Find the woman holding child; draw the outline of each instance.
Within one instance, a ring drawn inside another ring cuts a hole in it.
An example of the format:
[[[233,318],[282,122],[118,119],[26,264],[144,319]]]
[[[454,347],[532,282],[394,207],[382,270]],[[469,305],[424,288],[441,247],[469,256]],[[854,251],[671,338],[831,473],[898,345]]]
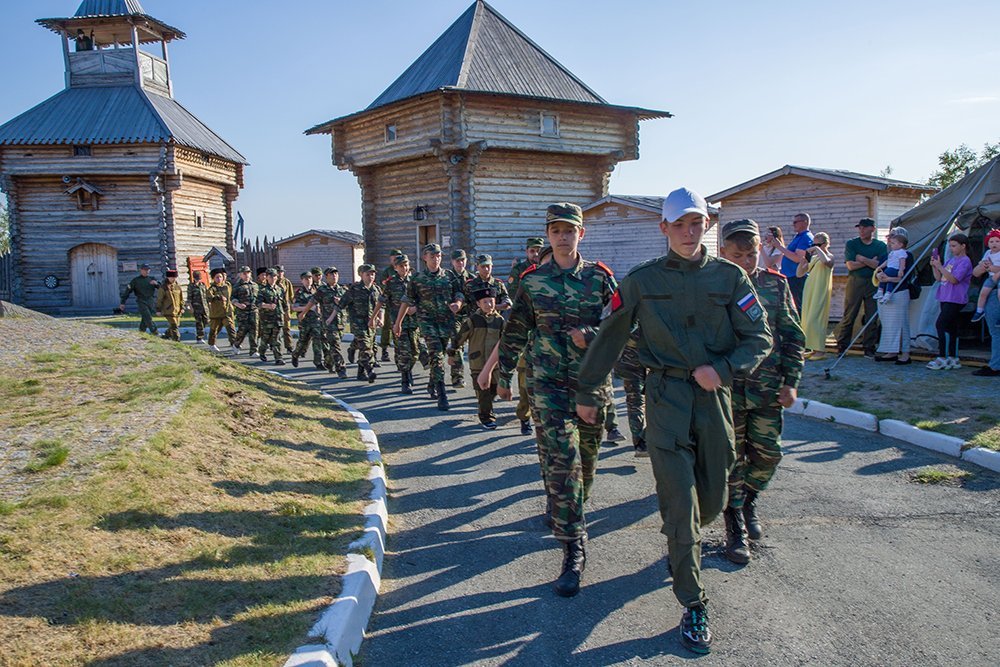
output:
[[[910,365],[910,344],[911,340],[909,320],[910,296],[908,286],[910,279],[905,273],[913,267],[914,261],[913,255],[906,250],[909,242],[907,229],[897,226],[888,233],[887,244],[891,252],[899,255],[895,267],[889,268],[887,259],[876,271],[875,278],[879,283],[881,296],[878,300],[879,316],[881,323],[881,337],[876,353],[875,361],[880,362],[894,361],[897,365]]]

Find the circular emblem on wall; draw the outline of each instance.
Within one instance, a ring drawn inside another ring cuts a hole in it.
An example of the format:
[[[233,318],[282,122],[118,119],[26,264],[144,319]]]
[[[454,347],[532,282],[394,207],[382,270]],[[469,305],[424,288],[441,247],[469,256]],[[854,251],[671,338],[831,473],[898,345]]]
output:
[[[59,285],[59,280],[57,276],[53,275],[49,275],[45,277],[44,282],[45,286],[50,289],[56,289]]]

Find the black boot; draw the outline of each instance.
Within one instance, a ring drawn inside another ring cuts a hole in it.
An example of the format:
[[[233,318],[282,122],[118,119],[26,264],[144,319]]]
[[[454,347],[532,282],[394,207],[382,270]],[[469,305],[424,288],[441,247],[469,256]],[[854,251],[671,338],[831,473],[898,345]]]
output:
[[[726,529],[726,544],[725,555],[732,563],[745,564],[750,563],[751,557],[747,539],[746,527],[742,510],[727,507],[724,514]]]
[[[429,396],[432,400],[437,400],[437,384],[429,381],[427,388]]]
[[[299,366],[298,361],[298,355],[293,352],[291,356],[291,362],[292,366],[296,368]]]
[[[449,410],[449,403],[445,386],[443,381],[437,383],[436,389],[437,397],[437,406],[439,410],[444,411]]]
[[[745,500],[743,508],[743,515],[747,531],[748,537],[753,540],[759,540],[762,536],[762,527],[759,518],[757,508],[758,492],[747,489],[745,493]]]
[[[401,390],[403,394],[408,395],[413,395],[413,390],[411,385],[412,383],[412,379],[410,375],[409,371],[403,371],[401,375]]]
[[[578,593],[582,574],[585,568],[586,558],[583,539],[579,538],[564,544],[564,560],[561,573],[554,585],[555,592],[561,597],[572,597]]]
[[[352,347],[348,349],[348,362],[352,364],[355,362],[356,354],[356,349]]]
[[[367,375],[365,369],[363,365],[359,363],[358,366],[357,377],[356,379],[360,381],[367,379]]]
[[[369,384],[373,384],[376,380],[377,377],[373,367],[369,366],[367,370],[367,379]]]
[[[390,357],[387,348],[383,348],[382,350],[381,357],[381,361],[384,362],[388,362],[390,361]]]

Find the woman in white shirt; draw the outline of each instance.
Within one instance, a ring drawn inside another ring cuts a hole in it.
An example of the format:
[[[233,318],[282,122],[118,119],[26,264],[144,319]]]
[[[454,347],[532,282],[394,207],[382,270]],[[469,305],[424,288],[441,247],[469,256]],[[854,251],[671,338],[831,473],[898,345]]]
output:
[[[763,269],[780,270],[780,263],[783,255],[778,245],[784,245],[783,236],[780,228],[775,226],[768,227],[762,238],[762,242],[760,247],[758,265]]]

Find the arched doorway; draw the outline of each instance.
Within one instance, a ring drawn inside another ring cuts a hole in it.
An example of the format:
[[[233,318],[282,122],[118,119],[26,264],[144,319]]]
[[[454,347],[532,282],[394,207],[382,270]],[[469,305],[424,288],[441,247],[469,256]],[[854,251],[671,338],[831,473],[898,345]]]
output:
[[[101,244],[90,243],[75,247],[70,252],[72,297],[73,308],[113,308],[119,304],[117,252],[114,248]]]

